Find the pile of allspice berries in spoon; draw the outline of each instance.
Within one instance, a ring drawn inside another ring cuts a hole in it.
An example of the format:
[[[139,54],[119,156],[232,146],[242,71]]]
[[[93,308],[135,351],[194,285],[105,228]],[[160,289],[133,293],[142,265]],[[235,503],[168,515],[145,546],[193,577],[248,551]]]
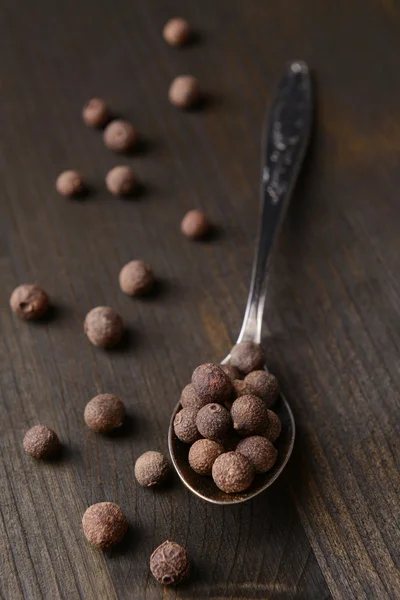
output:
[[[188,460],[190,467],[199,475],[212,476],[214,483],[225,493],[240,493],[250,487],[256,475],[270,470],[275,464],[277,457],[277,451],[274,444],[281,432],[281,423],[279,417],[271,410],[279,394],[279,386],[276,378],[264,369],[265,357],[261,346],[251,341],[244,341],[233,346],[229,363],[221,365],[209,363],[198,366],[193,373],[191,382],[183,389],[180,400],[181,407],[174,420],[174,431],[177,438],[182,442],[190,445]]]

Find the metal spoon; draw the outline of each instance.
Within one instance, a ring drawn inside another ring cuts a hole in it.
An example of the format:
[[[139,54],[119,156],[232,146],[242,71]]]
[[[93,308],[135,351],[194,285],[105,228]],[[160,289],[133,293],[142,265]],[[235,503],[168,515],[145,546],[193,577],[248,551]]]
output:
[[[302,164],[310,134],[312,119],[312,100],[310,75],[307,64],[301,61],[295,61],[288,65],[287,70],[280,83],[270,116],[263,133],[262,149],[261,200],[261,212],[260,227],[252,273],[251,285],[243,323],[237,342],[251,340],[259,344],[261,340],[262,319],[266,295],[269,256],[285,213]],[[278,451],[278,457],[273,469],[265,474],[256,476],[250,488],[239,494],[227,494],[218,489],[211,478],[198,475],[190,467],[187,461],[189,446],[179,441],[174,433],[173,422],[176,414],[180,408],[179,402],[174,409],[169,428],[168,438],[169,450],[173,464],[181,480],[194,494],[211,503],[224,505],[235,504],[251,499],[266,489],[278,478],[288,461],[293,449],[295,434],[295,421],[289,405],[285,397],[281,393],[273,409],[278,415],[282,423],[282,432],[275,445]],[[222,365],[230,360],[230,354],[222,361]]]

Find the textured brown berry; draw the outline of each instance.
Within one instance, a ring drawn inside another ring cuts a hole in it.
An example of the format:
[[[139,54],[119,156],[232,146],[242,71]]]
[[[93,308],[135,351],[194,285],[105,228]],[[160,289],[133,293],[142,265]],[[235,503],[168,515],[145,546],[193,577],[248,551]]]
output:
[[[166,541],[155,549],[150,558],[150,569],[155,578],[161,583],[165,585],[175,585],[180,583],[188,576],[190,569],[190,562],[186,550],[176,542]]]
[[[125,534],[128,528],[128,522],[123,512],[119,506],[111,502],[102,502],[90,506],[85,512],[82,519],[82,524],[84,535],[91,544],[97,547],[105,549],[114,545],[120,541]]]
[[[201,210],[194,209],[187,212],[183,218],[181,224],[181,230],[184,235],[190,239],[196,240],[204,238],[208,233],[210,229],[210,225],[208,220],[206,216]]]
[[[266,429],[262,433],[262,435],[269,439],[273,443],[278,439],[281,433],[282,427],[281,422],[277,414],[270,410],[268,410],[268,423]]]
[[[93,127],[101,127],[105,125],[109,118],[109,111],[105,101],[99,98],[92,98],[87,102],[83,108],[82,113],[82,117],[86,125]]]
[[[224,372],[219,365],[212,363],[206,363],[196,368],[192,376],[192,383],[198,396],[202,399],[209,402],[223,403],[225,400],[229,400],[232,396],[233,392],[232,380]]]
[[[135,128],[128,122],[123,120],[117,119],[108,124],[104,131],[104,142],[107,148],[116,152],[126,152],[133,148],[138,140],[138,134]]]
[[[274,375],[263,370],[258,370],[250,373],[246,376],[244,381],[249,390],[249,393],[260,397],[266,404],[267,408],[271,408],[277,399],[279,392],[279,387],[278,382]]]
[[[231,354],[231,364],[242,372],[246,374],[252,371],[260,369],[263,367],[265,360],[264,352],[261,346],[251,341],[246,341],[235,345],[232,349]]]
[[[217,457],[224,452],[224,448],[220,443],[207,439],[200,439],[192,445],[189,451],[188,460],[191,467],[195,472],[201,475],[211,475],[212,470],[212,466]]]
[[[119,284],[122,291],[126,294],[132,296],[139,296],[148,293],[153,287],[155,279],[151,265],[147,264],[142,260],[133,260],[124,265],[124,266],[121,270],[119,276]]]
[[[241,396],[247,395],[252,393],[249,389],[244,380],[233,380],[233,385],[235,398],[237,398]]]
[[[177,413],[174,420],[174,428],[175,434],[178,438],[182,442],[191,444],[201,437],[199,433],[196,425],[197,409],[192,407],[188,407],[184,408]]]
[[[37,459],[43,459],[52,457],[60,450],[60,444],[59,439],[56,433],[49,428],[43,425],[36,425],[27,431],[24,437],[23,446],[26,453]]]
[[[85,188],[83,179],[80,173],[74,170],[68,170],[61,173],[58,177],[56,181],[56,189],[60,195],[67,196],[75,196],[81,194]]]
[[[243,455],[237,452],[232,451],[220,455],[215,461],[212,468],[212,476],[214,481],[218,488],[227,493],[238,493],[247,489],[251,484],[254,478],[254,469],[250,461]]]
[[[245,436],[258,434],[264,432],[268,424],[268,410],[263,401],[258,397],[251,395],[245,395],[236,399],[232,405],[231,414],[234,429],[241,435]]]
[[[277,455],[277,451],[271,442],[266,437],[258,436],[250,436],[240,441],[235,450],[247,457],[252,464],[257,474],[258,473],[265,473],[273,467],[276,461]]]
[[[116,345],[120,340],[122,336],[124,327],[122,319],[120,315],[110,307],[100,306],[92,309],[86,316],[84,323],[84,331],[91,343],[96,346],[104,348],[110,348]]]
[[[219,404],[215,403],[211,403],[206,405],[198,411],[196,422],[197,428],[199,432],[203,437],[216,441],[220,441],[225,438],[231,425],[231,418],[228,410]]]
[[[125,417],[125,409],[123,403],[116,395],[107,393],[98,395],[90,400],[87,404],[84,411],[84,419],[87,426],[93,431],[101,433],[108,433],[122,425]]]
[[[160,452],[154,451],[147,451],[139,457],[136,461],[134,470],[135,476],[139,484],[145,487],[151,487],[162,483],[166,478],[169,472],[169,464],[165,457]]]
[[[49,299],[46,293],[38,286],[34,284],[22,284],[13,291],[10,298],[10,306],[13,312],[19,317],[24,320],[32,320],[37,319],[44,315],[49,306]]]
[[[200,98],[200,89],[198,81],[196,78],[190,75],[182,75],[175,78],[171,83],[168,94],[170,102],[178,108],[187,109],[197,104]]]
[[[170,19],[165,25],[163,29],[163,35],[164,39],[169,45],[174,46],[182,46],[187,43],[190,37],[190,27],[188,21],[182,18],[176,17]]]
[[[122,165],[113,168],[107,173],[106,180],[106,187],[114,196],[122,196],[131,194],[134,190],[136,186],[136,176],[130,167]]]
[[[226,364],[221,365],[221,367],[226,374],[233,380],[240,380],[242,376],[239,370],[231,365],[230,363],[226,363]]]
[[[198,410],[207,404],[207,400],[201,399],[197,394],[192,384],[186,385],[181,394],[180,401],[182,408],[190,407],[194,408]]]

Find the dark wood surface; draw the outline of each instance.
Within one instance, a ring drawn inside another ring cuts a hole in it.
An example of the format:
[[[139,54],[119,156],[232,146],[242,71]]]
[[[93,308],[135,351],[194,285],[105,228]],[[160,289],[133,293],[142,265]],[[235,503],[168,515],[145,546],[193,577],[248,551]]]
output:
[[[400,5],[397,0],[295,1],[72,0],[67,2],[2,0],[0,15],[0,303],[0,484],[0,596],[5,599],[173,599],[352,600],[399,599],[399,487],[398,466],[400,354],[400,162]],[[166,434],[170,412],[196,364],[223,358],[238,334],[247,294],[258,213],[259,143],[264,112],[287,59],[305,58],[315,70],[318,96],[316,129],[306,168],[291,207],[275,255],[265,319],[265,341],[269,361],[294,409],[299,437],[288,471],[267,493],[247,504],[232,508],[209,506],[186,491],[177,479],[159,491],[142,490],[133,479],[134,460],[149,448],[167,452]],[[80,119],[81,105],[94,94],[105,98],[116,113],[132,120],[144,137],[141,152],[122,159],[105,150],[100,133],[85,128]],[[105,499],[119,503],[129,518],[131,530],[121,545],[107,554],[90,548],[81,534],[81,516],[88,505]],[[169,537],[187,547],[194,566],[191,579],[179,589],[162,589],[149,573],[148,558],[154,547]],[[86,430],[81,413],[88,399],[104,390],[119,394],[129,410],[129,424],[118,436],[103,438]],[[106,352],[94,349],[81,333],[85,312],[99,304],[111,305],[122,313],[129,332],[121,348]],[[46,323],[26,324],[13,317],[8,306],[9,294],[18,283],[37,281],[50,293],[55,308]],[[161,282],[157,296],[131,301],[118,290],[119,267],[135,256],[151,262]],[[56,464],[35,464],[22,450],[23,431],[41,421],[57,430],[66,450]],[[183,72],[197,75],[209,99],[202,111],[182,114],[168,104],[167,91],[172,77]],[[121,162],[133,165],[144,185],[141,197],[127,201],[111,198],[103,187],[106,170]],[[185,210],[201,206],[218,226],[219,236],[207,243],[193,244],[182,238],[178,225]],[[175,14],[186,16],[199,33],[196,42],[182,51],[167,47],[159,34],[166,19]],[[81,169],[94,190],[85,201],[68,201],[56,195],[54,179],[65,168]]]

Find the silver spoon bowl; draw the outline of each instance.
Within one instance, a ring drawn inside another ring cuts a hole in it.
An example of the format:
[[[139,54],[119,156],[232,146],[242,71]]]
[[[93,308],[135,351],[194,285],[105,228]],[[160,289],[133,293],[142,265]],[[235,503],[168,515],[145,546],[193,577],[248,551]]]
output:
[[[257,343],[261,342],[262,323],[267,287],[267,277],[271,250],[281,225],[304,158],[311,130],[312,116],[312,105],[311,82],[308,66],[302,60],[290,63],[279,86],[269,119],[266,123],[262,140],[261,209],[260,225],[253,268],[249,295],[242,327],[237,343],[250,340]],[[279,416],[282,426],[281,435],[275,443],[278,453],[274,467],[266,473],[257,475],[251,486],[242,493],[228,494],[220,490],[214,483],[211,477],[200,476],[191,469],[188,462],[189,445],[182,443],[175,435],[173,425],[175,417],[181,406],[178,402],[173,412],[169,426],[168,443],[172,462],[181,480],[194,494],[211,503],[222,505],[236,504],[249,500],[267,489],[280,476],[288,461],[293,449],[295,437],[295,423],[292,411],[284,395],[281,392],[272,410]],[[229,363],[230,353],[221,363]]]

